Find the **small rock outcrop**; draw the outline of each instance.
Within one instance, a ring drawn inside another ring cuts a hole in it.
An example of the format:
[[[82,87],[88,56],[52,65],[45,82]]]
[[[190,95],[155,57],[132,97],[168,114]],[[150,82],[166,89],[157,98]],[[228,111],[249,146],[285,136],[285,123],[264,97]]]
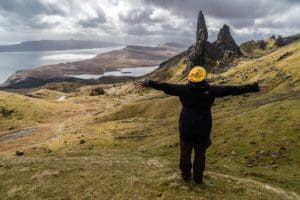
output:
[[[15,152],[16,156],[23,156],[24,154],[24,152],[22,151],[17,151]]]
[[[90,94],[90,96],[98,96],[106,94],[105,93],[104,89],[101,87],[95,87],[97,88],[93,88]]]
[[[81,139],[79,143],[81,144],[85,144],[87,142],[85,140]]]
[[[282,36],[281,38],[280,34],[276,40],[276,43],[275,44],[280,47],[283,46],[284,46],[284,42]]]
[[[0,107],[0,115],[1,115],[6,118],[11,117],[11,115],[16,111],[13,109],[8,109],[4,107]]]

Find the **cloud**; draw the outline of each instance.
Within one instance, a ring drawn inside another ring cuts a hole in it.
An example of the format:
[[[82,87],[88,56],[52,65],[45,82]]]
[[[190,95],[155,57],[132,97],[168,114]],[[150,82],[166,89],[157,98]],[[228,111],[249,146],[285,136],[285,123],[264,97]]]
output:
[[[37,0],[25,0],[27,1],[19,0],[10,0],[8,1],[0,1],[0,8],[2,12],[11,16],[14,15],[14,16],[29,17],[29,18],[33,16],[41,14],[56,15],[63,15],[64,11],[60,8],[58,4],[53,3],[49,3],[47,4]]]
[[[249,39],[262,39],[274,34],[290,35],[300,32],[300,0],[226,0],[125,0],[87,0],[83,1],[73,0],[10,0],[8,1],[0,1],[0,37],[4,40],[21,40],[73,38],[83,39],[88,38],[119,41],[125,43],[129,42],[146,43],[152,44],[154,40],[158,43],[165,41],[181,40],[188,43],[193,43],[195,36],[196,22],[198,11],[203,10],[206,20],[209,32],[209,39],[214,40],[219,30],[225,23],[229,25],[235,38],[240,42]]]
[[[136,8],[128,10],[124,13],[120,13],[119,16],[120,20],[129,24],[146,23],[151,23],[152,21],[151,16],[153,13],[153,9],[151,8],[147,9],[143,8]]]
[[[86,19],[79,20],[78,23],[82,26],[88,28],[93,28],[97,27],[102,24],[103,24],[107,21],[106,16],[106,15],[103,11],[99,9],[98,11],[97,9],[97,15],[94,17],[90,17]]]

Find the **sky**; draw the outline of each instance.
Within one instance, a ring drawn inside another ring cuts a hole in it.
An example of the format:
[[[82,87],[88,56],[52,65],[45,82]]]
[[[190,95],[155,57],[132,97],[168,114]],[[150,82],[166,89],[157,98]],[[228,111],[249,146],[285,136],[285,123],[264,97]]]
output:
[[[214,41],[219,30],[224,23],[231,27],[231,32],[238,43],[249,40],[265,39],[273,35],[280,35],[285,36],[300,33],[300,0],[179,0],[0,0],[0,43],[5,44],[31,40],[52,39],[65,39],[102,40],[125,44],[138,44],[153,45],[165,42],[177,42],[187,44],[193,44],[195,37],[197,15],[200,9],[204,12],[209,33],[209,40]]]

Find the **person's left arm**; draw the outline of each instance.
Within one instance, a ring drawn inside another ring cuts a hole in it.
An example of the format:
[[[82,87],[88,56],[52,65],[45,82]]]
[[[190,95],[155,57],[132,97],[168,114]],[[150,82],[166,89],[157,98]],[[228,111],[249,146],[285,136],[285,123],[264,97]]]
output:
[[[163,83],[155,81],[149,80],[146,79],[146,80],[140,83],[142,87],[152,88],[158,90],[160,90],[169,95],[177,96],[181,96],[188,95],[190,91],[189,90],[186,85],[177,84]]]
[[[230,96],[230,95],[235,96],[245,94],[251,92],[258,92],[260,91],[260,87],[259,87],[258,83],[252,83],[254,84],[249,84],[238,86],[216,86],[212,85],[211,88],[211,90],[215,97],[219,97]]]

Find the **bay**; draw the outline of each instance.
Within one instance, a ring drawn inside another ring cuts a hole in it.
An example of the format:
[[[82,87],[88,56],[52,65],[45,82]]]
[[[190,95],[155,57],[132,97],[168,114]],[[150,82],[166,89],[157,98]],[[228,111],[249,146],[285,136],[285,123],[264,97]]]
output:
[[[92,58],[99,54],[119,49],[124,48],[124,46],[117,47],[102,48],[92,49],[69,50],[55,51],[43,51],[21,52],[0,52],[0,84],[4,82],[12,75],[19,70],[26,70],[45,65],[62,63],[71,62],[88,59]]]
[[[115,71],[104,72],[103,74],[99,75],[81,74],[83,75],[69,75],[70,77],[74,77],[82,79],[97,79],[106,76],[124,76],[139,77],[148,74],[152,72],[159,67],[157,66],[151,66],[149,67],[141,67],[123,68],[119,69]]]

